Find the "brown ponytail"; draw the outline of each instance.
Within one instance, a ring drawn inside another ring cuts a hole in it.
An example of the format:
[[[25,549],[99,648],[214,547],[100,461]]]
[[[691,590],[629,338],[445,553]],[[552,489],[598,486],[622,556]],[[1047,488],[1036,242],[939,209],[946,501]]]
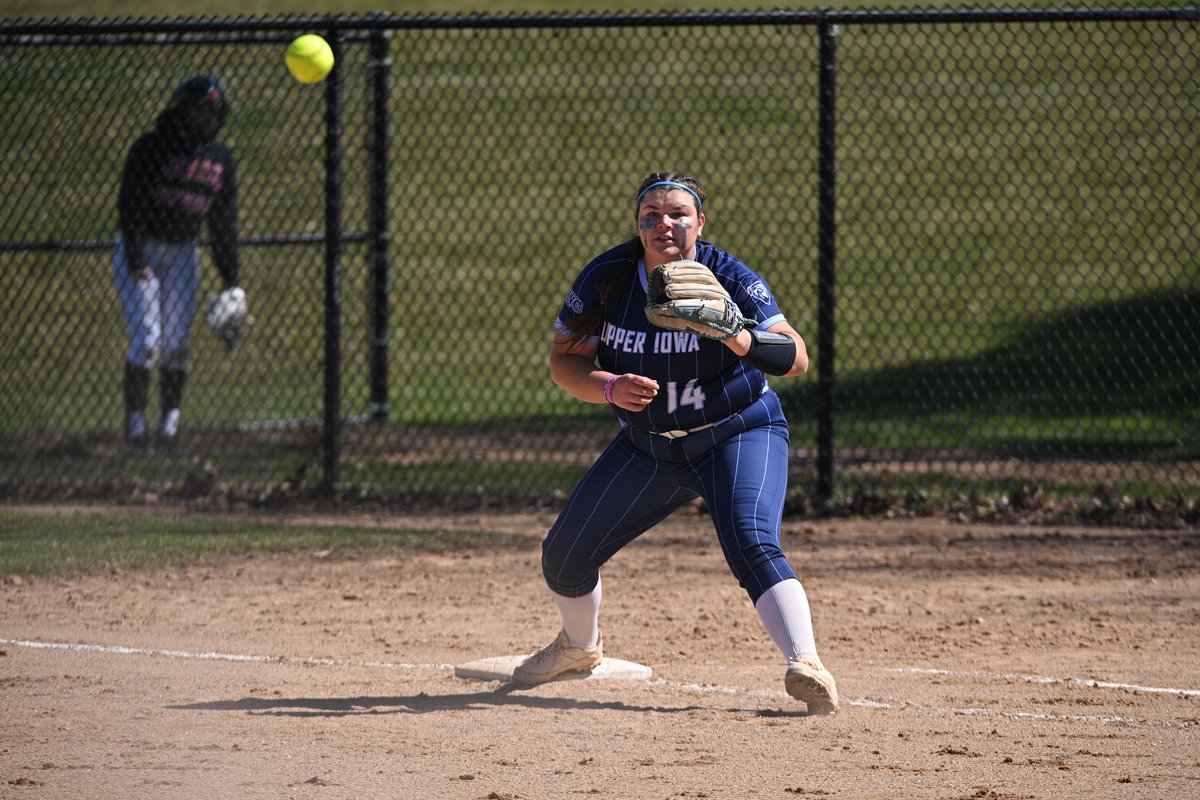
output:
[[[565,323],[569,340],[574,344],[579,344],[596,333],[603,317],[605,304],[609,299],[619,295],[629,286],[637,268],[638,263],[644,252],[644,248],[639,238],[634,237],[627,242],[628,252],[626,259],[605,278],[599,289],[601,303],[584,313],[572,318]]]

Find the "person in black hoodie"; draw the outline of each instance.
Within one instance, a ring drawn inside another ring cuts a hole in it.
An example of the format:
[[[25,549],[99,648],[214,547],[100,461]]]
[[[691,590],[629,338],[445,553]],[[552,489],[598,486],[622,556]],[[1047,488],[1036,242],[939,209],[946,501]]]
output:
[[[217,79],[207,74],[185,78],[174,92],[152,131],[139,137],[128,152],[121,178],[118,202],[119,228],[113,262],[115,285],[122,301],[129,340],[124,367],[125,436],[128,453],[145,452],[151,445],[146,412],[153,367],[158,363],[161,413],[156,439],[160,449],[171,450],[177,447],[181,404],[188,362],[192,327],[198,304],[200,265],[198,244],[202,223],[208,222],[213,260],[226,289],[239,285],[237,237],[237,188],[233,152],[216,138],[231,109],[227,95]]]

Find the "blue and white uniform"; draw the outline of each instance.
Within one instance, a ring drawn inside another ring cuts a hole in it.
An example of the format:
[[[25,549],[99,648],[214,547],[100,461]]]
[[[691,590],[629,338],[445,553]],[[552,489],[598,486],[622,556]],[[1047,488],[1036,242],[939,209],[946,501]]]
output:
[[[780,548],[780,529],[787,482],[788,428],[778,397],[768,386],[764,374],[717,341],[657,327],[646,319],[646,275],[641,263],[624,293],[603,302],[600,288],[614,271],[628,266],[632,245],[629,241],[598,256],[583,269],[568,294],[558,318],[558,329],[567,334],[566,321],[604,304],[600,327],[591,338],[600,367],[615,374],[633,373],[657,380],[660,390],[646,409],[635,413],[611,405],[622,429],[579,483],[543,543],[542,569],[551,591],[566,597],[581,597],[596,588],[600,567],[626,544],[698,496],[706,500],[728,565],[753,602],[778,582],[796,577]],[[732,255],[703,240],[696,245],[694,258],[711,269],[747,318],[763,329],[785,320],[765,280]]]

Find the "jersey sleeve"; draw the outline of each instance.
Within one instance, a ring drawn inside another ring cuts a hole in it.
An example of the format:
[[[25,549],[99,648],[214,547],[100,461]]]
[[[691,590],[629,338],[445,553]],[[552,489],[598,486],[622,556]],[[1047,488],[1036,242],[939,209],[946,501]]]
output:
[[[594,309],[601,304],[596,265],[592,263],[578,275],[567,294],[557,317],[556,328],[560,333],[569,334],[567,323],[577,317]],[[599,334],[598,330],[591,334],[592,339],[598,338]]]
[[[748,274],[737,282],[735,291],[731,292],[735,302],[742,310],[744,316],[754,320],[759,328],[766,328],[786,319],[779,307],[765,279],[747,269]]]
[[[754,321],[759,328],[765,328],[787,319],[778,305],[767,281],[735,257],[715,248],[708,252],[708,265],[723,283],[746,318]]]

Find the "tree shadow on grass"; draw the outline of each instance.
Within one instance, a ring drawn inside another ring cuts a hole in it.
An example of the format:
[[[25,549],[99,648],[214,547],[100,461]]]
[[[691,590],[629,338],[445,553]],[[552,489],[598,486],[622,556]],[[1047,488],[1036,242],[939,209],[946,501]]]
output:
[[[864,423],[903,426],[916,419],[962,414],[975,419],[1012,417],[1025,429],[1029,421],[1054,422],[1067,437],[1032,432],[993,440],[987,444],[998,452],[1053,450],[1056,454],[1103,455],[1122,458],[1141,458],[1159,455],[1194,458],[1200,453],[1200,289],[1181,289],[1148,294],[1026,321],[1012,341],[970,357],[916,363],[837,377],[835,388],[835,424],[839,427]],[[796,383],[782,390],[785,407],[794,419],[811,418],[816,407],[816,382]],[[1148,415],[1169,421],[1149,435],[1135,422]],[[1127,417],[1131,424],[1118,431],[1097,420]]]

